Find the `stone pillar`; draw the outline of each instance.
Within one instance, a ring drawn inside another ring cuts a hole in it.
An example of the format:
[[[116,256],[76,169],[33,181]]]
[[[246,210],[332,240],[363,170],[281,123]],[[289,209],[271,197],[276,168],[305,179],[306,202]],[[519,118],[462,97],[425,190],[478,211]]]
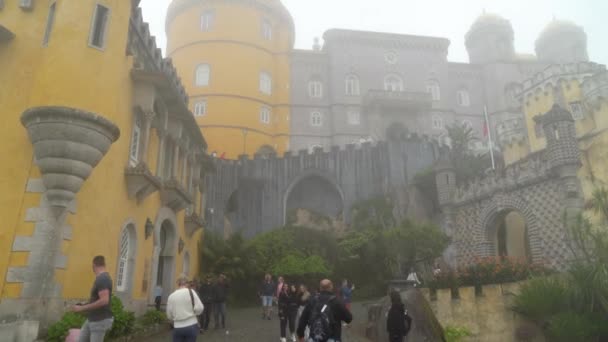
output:
[[[144,118],[144,138],[139,160],[148,163],[148,155],[149,145],[151,134],[152,123],[156,115],[154,111],[147,111],[143,114]]]

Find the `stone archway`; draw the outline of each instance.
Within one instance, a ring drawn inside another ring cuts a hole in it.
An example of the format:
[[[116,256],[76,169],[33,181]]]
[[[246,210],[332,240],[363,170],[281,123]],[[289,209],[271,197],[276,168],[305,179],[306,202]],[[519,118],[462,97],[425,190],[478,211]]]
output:
[[[284,224],[286,224],[288,215],[292,210],[303,209],[335,219],[343,219],[345,207],[344,195],[341,189],[332,178],[321,172],[310,171],[301,175],[291,182],[284,195]]]
[[[494,196],[484,208],[479,218],[479,223],[478,230],[480,241],[476,255],[487,256],[505,256],[524,257],[531,261],[539,261],[542,255],[538,224],[537,218],[531,210],[529,205],[525,199],[512,195],[501,195]]]

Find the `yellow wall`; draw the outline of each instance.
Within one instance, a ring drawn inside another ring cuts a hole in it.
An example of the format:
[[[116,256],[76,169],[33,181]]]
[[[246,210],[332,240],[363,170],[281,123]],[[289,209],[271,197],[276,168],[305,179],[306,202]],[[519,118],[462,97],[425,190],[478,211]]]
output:
[[[576,132],[579,139],[579,147],[582,152],[582,161],[583,165],[578,174],[582,184],[584,197],[587,202],[592,196],[594,190],[599,186],[608,187],[608,131],[608,105],[606,99],[599,108],[593,108],[586,104],[586,100],[581,91],[581,84],[577,79],[560,81],[556,91],[561,96],[555,96],[553,91],[545,91],[539,88],[528,92],[524,99],[524,109],[531,151],[536,152],[546,147],[546,141],[544,137],[538,138],[535,133],[535,124],[533,118],[550,110],[555,103],[562,105],[577,101],[579,101],[585,105],[585,114],[583,119],[575,121]],[[511,147],[505,153],[505,163],[511,163],[524,156]],[[558,102],[558,98],[564,99]],[[591,137],[584,138],[586,135]]]
[[[235,159],[239,155],[244,153],[252,155],[263,145],[270,145],[281,155],[287,147],[289,128],[289,61],[288,54],[292,47],[292,29],[287,23],[253,6],[235,3],[223,4],[215,2],[214,6],[202,4],[193,6],[177,15],[167,26],[168,45],[167,54],[173,61],[190,97],[191,110],[197,101],[203,98],[207,100],[207,115],[196,118],[209,144],[209,151],[215,151],[220,155],[226,153],[226,158]],[[210,64],[211,73],[209,86],[201,87],[195,86],[195,69],[200,64]],[[272,95],[262,94],[259,89],[259,77],[262,70],[272,75],[273,87]],[[214,23],[212,29],[204,32],[200,30],[200,17],[203,12],[211,9],[215,11]],[[271,42],[262,38],[261,27],[263,18],[269,20],[274,28]],[[268,125],[260,122],[260,110],[263,105],[272,108],[272,119]],[[246,136],[242,130],[247,129]]]
[[[28,180],[42,177],[33,162],[32,145],[20,120],[21,114],[28,108],[39,106],[66,106],[94,112],[107,118],[120,128],[121,135],[84,184],[76,198],[77,212],[66,219],[73,230],[71,241],[64,241],[62,249],[67,256],[67,269],[56,271],[56,280],[62,285],[64,298],[87,298],[94,277],[91,271],[91,260],[97,254],[105,255],[109,271],[115,278],[120,235],[125,223],[132,219],[137,229],[137,250],[132,291],[134,299],[147,299],[148,294],[141,290],[145,274],[151,278],[153,238],[145,239],[144,226],[148,217],[154,224],[161,205],[160,195],[157,191],[140,203],[128,197],[124,171],[127,166],[133,120],[133,83],[131,79],[132,58],[126,55],[131,0],[58,0],[55,23],[48,47],[42,47],[42,39],[48,11],[48,1],[36,1],[34,11],[25,12],[18,8],[18,1],[8,1],[0,14],[0,23],[17,35],[10,43],[0,43],[0,100],[4,120],[0,128],[0,144],[4,150],[0,157],[0,189],[0,217],[4,218],[0,231],[0,276],[5,279],[8,266],[24,266],[28,261],[28,253],[20,252],[10,253],[15,236],[32,236],[34,223],[24,221],[26,210],[40,206],[41,194],[24,192]],[[88,46],[88,35],[96,2],[105,5],[111,9],[105,49],[101,50]],[[177,241],[180,237],[186,242],[184,250],[190,252],[190,274],[197,274],[199,231],[191,238],[184,232],[184,210],[177,214]],[[159,143],[157,135],[153,132],[148,151],[147,161],[152,173],[156,170]],[[22,284],[0,282],[1,298],[19,298]],[[176,253],[175,275],[181,274],[183,254]],[[149,292],[154,284],[149,283],[147,287]]]

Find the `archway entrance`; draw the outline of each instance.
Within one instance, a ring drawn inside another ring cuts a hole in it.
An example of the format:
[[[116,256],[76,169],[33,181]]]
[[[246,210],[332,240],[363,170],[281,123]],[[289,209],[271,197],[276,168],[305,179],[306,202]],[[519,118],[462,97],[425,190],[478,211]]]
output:
[[[340,190],[334,183],[319,175],[309,175],[295,182],[287,192],[285,201],[286,219],[286,223],[297,214],[297,211],[303,209],[309,212],[313,216],[321,215],[319,216],[335,219],[342,219],[344,207],[343,199],[343,195]]]
[[[173,288],[175,257],[175,251],[176,239],[175,228],[169,220],[165,220],[161,226],[159,237],[157,244],[159,251],[156,274],[156,281],[155,286],[161,286],[163,290],[163,301],[165,301]]]
[[[497,256],[512,257],[523,259],[530,259],[531,255],[530,248],[528,229],[526,221],[523,215],[518,210],[505,210],[498,214],[492,224],[491,230],[493,237],[493,241],[495,248],[495,252]]]

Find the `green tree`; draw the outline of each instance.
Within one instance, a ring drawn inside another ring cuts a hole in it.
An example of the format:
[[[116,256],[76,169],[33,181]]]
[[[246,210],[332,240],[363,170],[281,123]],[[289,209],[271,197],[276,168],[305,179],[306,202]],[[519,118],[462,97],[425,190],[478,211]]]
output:
[[[458,185],[465,185],[478,177],[482,177],[486,169],[490,167],[491,163],[488,154],[478,155],[474,154],[470,147],[472,143],[478,140],[472,128],[460,123],[455,123],[447,127],[448,135],[452,145],[449,156],[455,171]]]

